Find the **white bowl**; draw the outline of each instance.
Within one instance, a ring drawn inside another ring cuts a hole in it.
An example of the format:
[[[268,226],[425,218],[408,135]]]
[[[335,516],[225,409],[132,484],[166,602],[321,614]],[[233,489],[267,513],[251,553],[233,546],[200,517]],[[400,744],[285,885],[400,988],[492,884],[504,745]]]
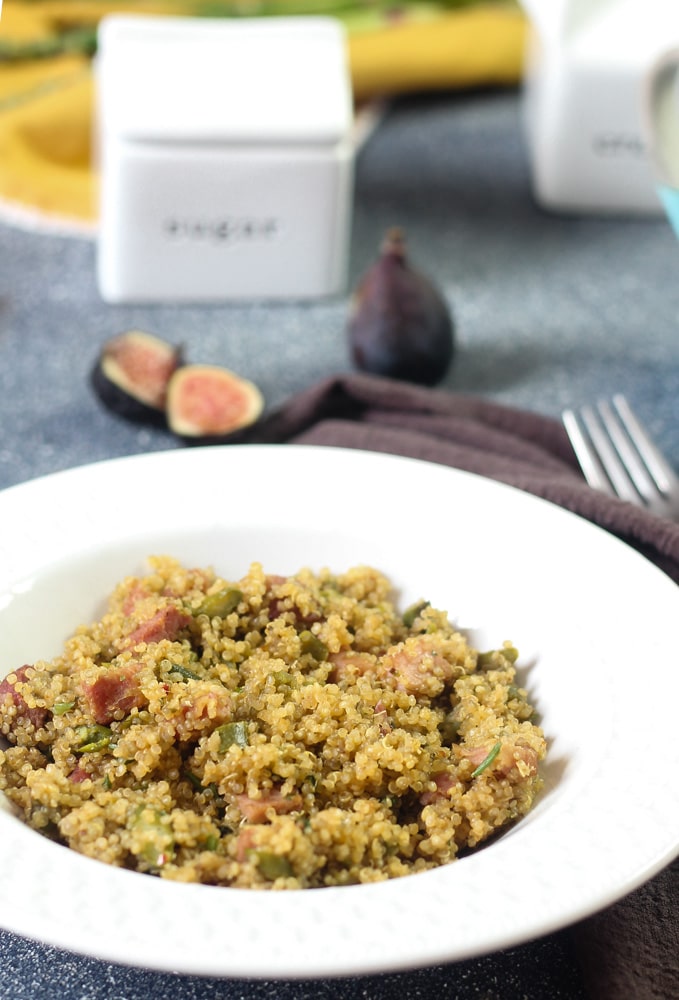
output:
[[[306,565],[341,570],[360,563],[376,565],[393,579],[404,605],[423,596],[442,609],[483,648],[511,639],[521,651],[519,664],[549,741],[544,791],[531,813],[492,845],[440,869],[375,885],[276,893],[179,884],[119,869],[80,856],[27,828],[7,807],[0,808],[0,926],[85,955],[161,970],[229,977],[310,977],[380,972],[467,958],[524,942],[584,917],[636,888],[679,853],[676,718],[679,689],[675,625],[679,612],[679,590],[669,578],[619,540],[553,505],[489,480],[424,462],[355,451],[285,445],[190,449],[109,461],[36,480],[0,493],[0,676],[35,658],[52,657],[77,624],[96,618],[111,587],[126,574],[142,570],[148,554],[166,553],[237,579],[255,559],[271,572],[290,573]]]

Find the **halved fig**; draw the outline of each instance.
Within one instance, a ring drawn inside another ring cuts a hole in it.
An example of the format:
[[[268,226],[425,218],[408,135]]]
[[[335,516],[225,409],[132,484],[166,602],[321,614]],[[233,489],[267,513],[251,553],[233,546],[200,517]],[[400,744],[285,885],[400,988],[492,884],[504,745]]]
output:
[[[130,330],[114,337],[105,342],[91,374],[91,382],[95,392],[104,405],[120,416],[132,421],[162,425],[166,423],[166,411],[167,391],[170,379],[182,364],[181,349],[149,333],[139,330]]]
[[[263,410],[264,400],[257,386],[226,368],[216,366],[195,364],[182,366],[173,375],[168,386],[167,401],[167,418],[170,429],[179,436],[194,443],[211,443],[228,439],[237,432],[256,422]]]

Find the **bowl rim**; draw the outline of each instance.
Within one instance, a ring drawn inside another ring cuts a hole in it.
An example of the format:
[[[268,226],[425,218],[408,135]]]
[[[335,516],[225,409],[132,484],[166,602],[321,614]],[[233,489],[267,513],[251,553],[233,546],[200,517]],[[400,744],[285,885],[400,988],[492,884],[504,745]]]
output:
[[[509,486],[469,473],[420,460],[353,450],[304,445],[231,445],[111,459],[44,477],[0,492],[0,516],[14,516],[18,531],[0,543],[0,594],[13,598],[0,612],[0,625],[17,600],[31,601],[31,584],[42,571],[64,572],[65,558],[96,558],[95,542],[112,517],[108,541],[116,547],[122,533],[137,548],[152,524],[153,502],[144,500],[142,523],[130,527],[131,499],[107,498],[102,512],[87,507],[112,480],[120,492],[181,473],[183,484],[153,531],[168,532],[194,477],[209,477],[221,484],[246,477],[247,494],[228,509],[230,540],[263,524],[266,508],[254,487],[263,488],[272,475],[283,485],[297,482],[313,468],[314,477],[334,477],[330,510],[315,514],[313,541],[323,553],[379,544],[370,532],[391,533],[423,495],[433,526],[419,528],[429,542],[454,510],[474,518],[489,539],[514,556],[526,538],[533,571],[548,565],[547,542],[559,556],[559,572],[544,582],[532,580],[525,566],[514,566],[512,580],[555,624],[561,618],[550,610],[549,597],[566,601],[586,616],[588,598],[604,589],[608,602],[581,625],[601,673],[591,679],[596,703],[612,713],[609,727],[595,739],[576,726],[563,744],[564,733],[554,733],[550,752],[572,751],[564,773],[530,815],[490,847],[444,868],[374,885],[278,893],[184,885],[108,867],[40,837],[4,809],[0,809],[0,832],[13,864],[0,862],[0,927],[79,953],[126,964],[199,975],[264,978],[306,978],[384,972],[473,957],[544,935],[603,908],[644,882],[679,854],[679,835],[668,822],[679,804],[671,773],[679,761],[675,747],[656,724],[637,735],[645,752],[659,745],[666,758],[649,780],[643,799],[650,834],[622,815],[625,781],[618,766],[629,713],[639,700],[623,689],[611,696],[607,686],[621,668],[626,682],[632,678],[631,654],[612,628],[623,610],[652,624],[650,638],[626,634],[624,641],[635,655],[648,644],[651,654],[669,641],[671,616],[679,608],[679,589],[664,573],[624,543],[569,511]],[[543,692],[564,694],[565,684],[545,663],[564,664],[542,631],[533,655]],[[355,520],[362,508],[356,485],[390,499],[390,508],[367,511],[357,537]],[[273,518],[273,535],[280,530],[280,516],[302,531],[304,516],[285,494]],[[211,502],[199,523],[185,512],[187,539],[214,530],[217,507]],[[102,936],[93,899],[107,899],[117,933]],[[677,687],[675,664],[654,662],[653,681]],[[450,898],[468,906],[466,925],[451,925]],[[49,515],[40,525],[29,521],[50,497]],[[404,907],[418,912],[417,928],[403,926]],[[578,739],[587,738],[588,759],[578,760],[575,748]],[[334,547],[327,517],[345,533]],[[507,596],[512,610],[527,615],[516,597]],[[473,618],[480,582],[465,613]],[[531,873],[528,885],[512,868]],[[584,557],[597,569],[583,574]],[[403,547],[412,563],[415,543]],[[464,553],[473,552],[473,540],[465,541]]]

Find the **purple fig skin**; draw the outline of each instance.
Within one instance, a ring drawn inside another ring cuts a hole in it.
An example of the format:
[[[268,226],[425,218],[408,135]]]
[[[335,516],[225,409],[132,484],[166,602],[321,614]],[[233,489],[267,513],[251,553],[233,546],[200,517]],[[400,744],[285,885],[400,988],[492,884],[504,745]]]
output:
[[[455,345],[454,325],[450,310],[441,292],[423,275],[410,267],[406,257],[405,239],[400,229],[393,228],[386,233],[378,260],[368,269],[356,287],[347,329],[352,359],[356,367],[367,372],[430,386],[440,382],[445,375],[453,358]]]

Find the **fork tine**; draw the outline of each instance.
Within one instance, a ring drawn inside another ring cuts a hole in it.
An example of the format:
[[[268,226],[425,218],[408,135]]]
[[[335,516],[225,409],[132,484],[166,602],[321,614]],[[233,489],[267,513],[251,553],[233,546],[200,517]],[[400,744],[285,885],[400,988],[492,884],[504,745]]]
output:
[[[583,473],[588,484],[594,488],[613,496],[615,494],[610,482],[587,437],[584,433],[578,418],[572,409],[565,409],[562,414],[562,420]]]
[[[601,400],[596,407],[584,406],[576,413],[573,409],[563,411],[562,420],[582,470],[588,483],[595,488],[644,508],[656,514],[679,522],[679,478],[634,413],[623,395],[617,393],[610,402]]]
[[[582,407],[581,414],[583,422],[603,468],[613,488],[613,493],[623,499],[639,504],[640,497],[639,493],[621,458],[616,451],[610,435],[610,410],[607,414],[605,404],[600,404],[598,408],[598,415],[590,406]]]
[[[630,436],[626,423],[619,414],[618,404],[615,404],[615,410],[609,403],[601,401],[598,406],[599,415],[603,425],[608,433],[625,471],[626,477],[641,497],[650,503],[658,497],[659,488],[644,461],[644,457],[636,441]],[[648,438],[644,437],[647,444]],[[631,412],[627,406],[627,412]],[[623,404],[623,413],[625,408]],[[625,497],[629,499],[634,497]]]
[[[624,395],[618,394],[613,397],[613,403],[622,422],[658,489],[667,496],[679,485],[679,479],[631,408]]]

